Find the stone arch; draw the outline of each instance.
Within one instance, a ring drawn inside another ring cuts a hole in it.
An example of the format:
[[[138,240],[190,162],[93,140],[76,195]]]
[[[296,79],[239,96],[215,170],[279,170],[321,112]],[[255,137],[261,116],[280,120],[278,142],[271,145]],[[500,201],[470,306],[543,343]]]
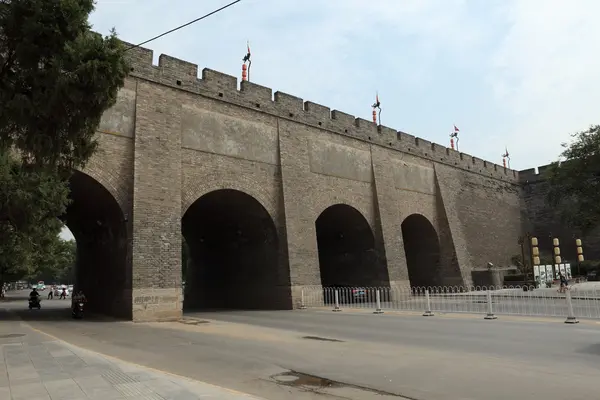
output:
[[[189,263],[187,267],[184,305],[185,309],[291,309],[289,271],[287,265],[281,262],[281,253],[286,244],[281,241],[273,218],[261,202],[249,194],[239,190],[228,188],[222,188],[205,193],[188,206],[182,219],[182,232],[189,250]]]
[[[372,228],[362,213],[350,205],[339,203],[328,207],[320,213],[315,222],[321,279],[322,285],[326,287],[362,287],[389,286],[389,277],[385,261],[378,256],[376,238]]]
[[[403,238],[409,279],[412,286],[422,286],[426,287],[440,285],[441,260],[440,241],[436,230],[433,225],[426,217],[421,214],[416,213],[410,215],[405,218],[401,225],[402,236]]]
[[[110,193],[120,206],[124,214],[129,213],[130,201],[128,180],[119,173],[115,171],[111,171],[110,164],[105,161],[107,160],[99,160],[99,157],[94,156],[86,163],[85,167],[77,170],[87,175],[92,178],[100,184]],[[132,173],[132,171],[128,170],[122,172]]]
[[[122,206],[114,195],[115,191],[90,174],[75,169],[69,181],[71,202],[61,218],[75,237],[77,244],[77,256],[75,274],[75,287],[83,290],[90,301],[89,306],[91,310],[119,317],[131,318],[131,303],[130,299],[131,283],[131,265],[129,258],[128,224]],[[94,171],[93,167],[85,171]],[[96,174],[103,169],[96,169]],[[101,173],[95,175],[102,177]]]
[[[231,189],[244,193],[254,198],[269,214],[279,229],[280,222],[278,214],[279,192],[276,190],[269,190],[269,185],[264,185],[263,183],[239,179],[228,179],[220,175],[210,176],[202,176],[201,178],[188,180],[182,185],[182,218],[191,205],[200,198],[206,194],[214,191]]]

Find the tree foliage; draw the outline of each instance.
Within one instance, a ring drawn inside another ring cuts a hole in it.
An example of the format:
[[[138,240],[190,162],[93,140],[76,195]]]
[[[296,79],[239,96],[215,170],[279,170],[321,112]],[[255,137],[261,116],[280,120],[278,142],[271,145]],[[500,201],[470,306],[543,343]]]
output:
[[[123,56],[124,50],[114,31],[106,38],[91,31],[88,18],[94,6],[94,0],[1,0],[0,5],[0,284],[7,279],[15,279],[33,273],[40,254],[50,254],[52,244],[60,230],[61,223],[56,219],[65,212],[68,201],[68,179],[72,168],[83,167],[98,146],[94,136],[104,111],[115,104],[118,91],[123,85],[129,68]]]
[[[31,280],[36,281],[42,280],[46,282],[72,283],[76,256],[77,246],[75,240],[64,240],[57,235],[52,237],[50,241],[40,246],[38,251],[34,254],[33,272],[28,275]]]
[[[587,233],[600,225],[600,125],[595,125],[586,130],[572,135],[574,139],[571,143],[562,145],[565,149],[562,154],[563,161],[552,164],[547,173],[547,179],[549,187],[547,198],[550,205],[554,207],[559,213],[563,222],[583,233]]]
[[[57,175],[54,171],[40,168],[32,168],[23,164],[9,153],[0,151],[0,282],[19,279],[33,272],[35,267],[36,256],[45,251],[43,247],[55,240],[61,229],[62,223],[56,218],[65,212],[68,199],[68,187],[66,182]]]
[[[118,90],[123,85],[128,69],[127,63],[123,57],[123,46],[114,33],[105,38],[91,31],[87,18],[94,7],[94,0],[5,0],[0,5],[0,144],[2,148],[16,146],[27,164],[48,165],[72,168],[83,166],[97,146],[94,135],[104,111],[115,103]]]

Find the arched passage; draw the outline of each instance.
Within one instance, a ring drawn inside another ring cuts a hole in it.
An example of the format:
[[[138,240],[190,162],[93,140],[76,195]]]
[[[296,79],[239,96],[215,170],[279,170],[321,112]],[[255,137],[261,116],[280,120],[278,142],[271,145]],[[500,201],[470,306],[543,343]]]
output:
[[[82,289],[89,301],[87,306],[90,310],[118,317],[131,318],[131,302],[129,298],[131,287],[129,276],[127,229],[125,218],[120,206],[116,200],[102,184],[83,172],[75,171],[70,179],[70,203],[62,219],[74,236],[77,244],[77,252],[75,272],[75,290]]]
[[[320,214],[315,223],[318,248],[321,282],[324,287],[360,287],[389,286],[389,279],[386,264],[378,255],[377,248],[374,235],[368,222],[360,212],[351,206],[343,204],[337,204],[327,208]]]
[[[441,284],[441,280],[439,274],[441,273],[440,262],[440,244],[436,230],[425,216],[418,214],[412,214],[405,219],[401,225],[409,279],[412,286],[435,286]]]
[[[190,309],[291,309],[291,297],[289,281],[289,273],[280,261],[280,252],[278,234],[272,218],[262,205],[251,196],[240,191],[229,189],[224,189],[211,192],[202,196],[193,203],[184,214],[182,222],[182,231],[189,253],[186,277],[184,308]]]

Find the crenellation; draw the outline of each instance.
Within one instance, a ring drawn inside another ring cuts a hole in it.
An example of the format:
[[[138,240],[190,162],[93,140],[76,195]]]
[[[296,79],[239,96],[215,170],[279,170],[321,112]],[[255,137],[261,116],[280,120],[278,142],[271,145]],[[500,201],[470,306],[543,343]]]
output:
[[[274,94],[274,102],[279,106],[279,110],[283,113],[288,117],[295,117],[296,115],[304,110],[304,106],[303,99],[277,90]]]
[[[539,166],[538,169],[538,174],[542,176],[543,177],[551,167],[552,166],[551,164],[549,165]]]
[[[355,126],[355,122],[356,116],[352,115],[336,110],[331,110],[331,118],[336,121],[341,128],[343,129],[346,134],[348,129]]]
[[[535,168],[532,168],[528,169],[519,171],[519,175],[520,181],[524,183],[525,182],[536,179],[537,177],[536,169]]]
[[[413,135],[400,131],[398,131],[397,134],[397,138],[398,140],[406,143],[407,144],[414,145],[416,137]]]
[[[207,88],[211,88],[217,91],[221,91],[237,93],[238,84],[236,77],[213,70],[205,67],[202,71],[202,80]]]
[[[546,165],[540,166],[532,168],[519,171],[513,171],[513,176],[517,177],[520,182],[523,183],[539,181],[545,179],[545,175],[550,168],[551,168],[553,164],[548,164]]]
[[[430,152],[432,148],[432,142],[428,140],[420,138],[417,137],[417,146],[421,148],[423,150],[421,151]]]
[[[363,118],[357,117],[359,118],[355,118],[355,126],[354,135],[358,138],[372,142],[373,140],[378,138],[378,132],[377,125],[371,121]]]
[[[380,125],[378,125],[377,128],[381,142],[386,146],[393,146],[396,144],[397,140],[397,131],[394,129],[386,126]]]
[[[450,148],[446,148],[446,161],[450,164],[456,166],[460,166],[464,168],[463,161],[462,156],[461,158],[461,153],[455,150]]]
[[[331,119],[331,113],[330,108],[319,104],[308,101],[304,101],[304,110],[308,116],[315,120],[316,122],[320,122],[321,124],[327,120]]]
[[[160,55],[158,66],[153,65],[153,50],[141,47],[133,47],[125,53],[131,64],[133,76],[151,80],[166,85],[199,94],[218,97],[225,101],[234,103],[244,107],[260,108],[262,112],[272,113],[283,118],[290,118],[299,122],[344,134],[379,145],[390,147],[439,162],[443,162],[456,167],[478,172],[484,170],[497,177],[508,176],[515,178],[519,176],[515,170],[504,171],[496,165],[421,138],[387,127],[378,125],[369,120],[354,116],[310,101],[278,91],[274,93],[271,88],[248,81],[242,81],[238,90],[238,78],[207,68],[202,69],[202,78],[198,79],[198,65],[166,55]],[[132,44],[125,43],[128,48]]]
[[[248,97],[252,100],[259,102],[265,103],[269,103],[273,101],[272,89],[249,81],[242,81],[240,86],[240,91],[243,95]]]
[[[449,154],[450,149],[437,143],[432,142],[431,144],[431,148],[432,152],[435,156],[436,157],[447,157]]]
[[[170,78],[176,82],[176,84],[181,85],[181,81],[184,80],[187,82],[195,82],[198,78],[198,65],[163,54],[159,55],[159,62],[158,66],[164,78]]]
[[[142,47],[134,47],[135,45],[126,42],[122,42],[126,50],[125,57],[134,68],[146,69],[153,66],[153,56],[154,52],[150,49]]]

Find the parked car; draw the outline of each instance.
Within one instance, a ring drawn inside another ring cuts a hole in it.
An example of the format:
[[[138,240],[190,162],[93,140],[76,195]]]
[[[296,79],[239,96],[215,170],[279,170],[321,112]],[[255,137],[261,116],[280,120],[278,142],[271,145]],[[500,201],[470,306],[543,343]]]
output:
[[[358,287],[347,285],[335,285],[335,286],[324,288],[324,300],[325,304],[333,304],[335,301],[335,290],[339,291],[338,292],[338,299],[340,303],[344,303],[348,304],[366,301],[368,297],[367,288]]]

